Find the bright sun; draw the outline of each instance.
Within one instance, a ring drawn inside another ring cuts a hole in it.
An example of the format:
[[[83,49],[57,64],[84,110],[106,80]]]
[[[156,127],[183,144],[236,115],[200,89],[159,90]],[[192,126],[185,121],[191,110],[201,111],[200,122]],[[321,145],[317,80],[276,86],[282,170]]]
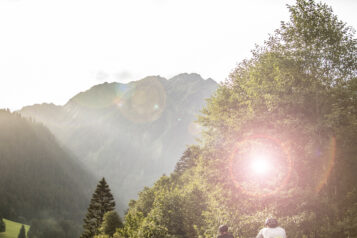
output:
[[[257,174],[264,174],[268,172],[271,168],[271,166],[267,157],[262,155],[258,156],[254,156],[252,160],[251,167],[252,170]]]

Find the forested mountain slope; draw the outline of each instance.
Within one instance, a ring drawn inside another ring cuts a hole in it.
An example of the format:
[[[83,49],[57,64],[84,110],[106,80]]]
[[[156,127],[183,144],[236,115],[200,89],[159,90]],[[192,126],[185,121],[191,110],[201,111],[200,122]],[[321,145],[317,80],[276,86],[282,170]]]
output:
[[[46,127],[40,124],[24,118],[16,113],[11,113],[5,110],[0,110],[0,215],[5,218],[30,223],[35,219],[47,219],[70,220],[79,223],[82,219],[87,206],[90,195],[95,184],[94,178],[90,173],[86,171],[77,159],[60,146],[55,138]]]
[[[66,147],[70,148],[81,161],[94,173],[99,177],[105,176],[117,198],[124,204],[136,197],[137,193],[145,186],[149,186],[164,173],[171,173],[178,159],[184,151],[186,145],[194,142],[194,137],[198,135],[200,129],[194,122],[198,113],[205,104],[205,99],[211,96],[218,86],[212,79],[203,80],[199,74],[180,74],[168,80],[158,76],[153,76],[137,81],[126,84],[116,83],[105,83],[97,85],[86,91],[78,94],[71,99],[63,106],[56,106],[52,104],[44,104],[25,107],[19,112],[24,116],[32,118],[45,124]]]

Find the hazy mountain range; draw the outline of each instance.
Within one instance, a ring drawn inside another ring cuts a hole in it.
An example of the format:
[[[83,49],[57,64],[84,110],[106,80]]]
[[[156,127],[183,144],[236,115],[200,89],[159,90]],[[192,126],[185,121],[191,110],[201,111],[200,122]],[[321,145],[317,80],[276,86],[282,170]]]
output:
[[[205,99],[210,97],[219,85],[211,79],[204,80],[199,74],[180,74],[170,79],[166,79],[158,76],[152,76],[126,84],[118,83],[104,83],[91,88],[74,96],[64,106],[58,106],[51,104],[34,105],[25,107],[19,111],[24,116],[33,118],[48,127],[63,145],[71,150],[88,169],[98,177],[105,176],[120,204],[119,210],[123,210],[130,199],[136,198],[137,193],[145,186],[150,186],[161,174],[172,172],[176,163],[184,151],[187,144],[192,144],[200,129],[194,122],[197,115],[205,103]]]

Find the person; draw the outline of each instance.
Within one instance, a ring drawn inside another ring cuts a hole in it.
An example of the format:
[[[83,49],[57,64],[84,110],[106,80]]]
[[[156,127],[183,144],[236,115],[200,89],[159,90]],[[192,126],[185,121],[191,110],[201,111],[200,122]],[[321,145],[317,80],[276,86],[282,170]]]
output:
[[[226,225],[222,225],[219,227],[219,231],[220,235],[216,238],[234,238],[233,235],[229,234],[228,231],[228,226]]]
[[[274,218],[269,218],[265,221],[265,225],[266,227],[260,230],[256,238],[286,238],[286,234],[285,230],[278,225],[278,221]]]

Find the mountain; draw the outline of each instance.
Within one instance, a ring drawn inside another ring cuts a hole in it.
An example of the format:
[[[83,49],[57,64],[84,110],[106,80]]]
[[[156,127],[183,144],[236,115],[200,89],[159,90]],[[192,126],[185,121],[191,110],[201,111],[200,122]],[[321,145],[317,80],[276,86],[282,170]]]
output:
[[[126,84],[118,83],[104,83],[91,88],[74,96],[63,106],[58,106],[51,104],[44,104],[25,107],[19,112],[24,116],[30,117],[45,124],[65,146],[72,150],[75,155],[94,173],[99,177],[105,176],[115,195],[122,203],[127,204],[130,199],[136,198],[138,192],[145,186],[150,186],[164,173],[172,172],[176,163],[181,156],[185,149],[186,145],[193,143],[195,136],[199,134],[200,129],[194,122],[197,115],[205,103],[205,99],[211,96],[219,85],[211,79],[204,80],[199,74],[180,74],[170,79],[166,79],[159,76],[152,76]]]
[[[79,223],[83,217],[87,207],[91,193],[94,188],[95,184],[94,176],[82,168],[83,167],[79,161],[64,148],[58,144],[55,138],[46,127],[38,123],[22,117],[21,115],[4,110],[0,110],[0,214],[5,218],[25,222],[29,222],[35,219],[57,219],[74,221]]]

